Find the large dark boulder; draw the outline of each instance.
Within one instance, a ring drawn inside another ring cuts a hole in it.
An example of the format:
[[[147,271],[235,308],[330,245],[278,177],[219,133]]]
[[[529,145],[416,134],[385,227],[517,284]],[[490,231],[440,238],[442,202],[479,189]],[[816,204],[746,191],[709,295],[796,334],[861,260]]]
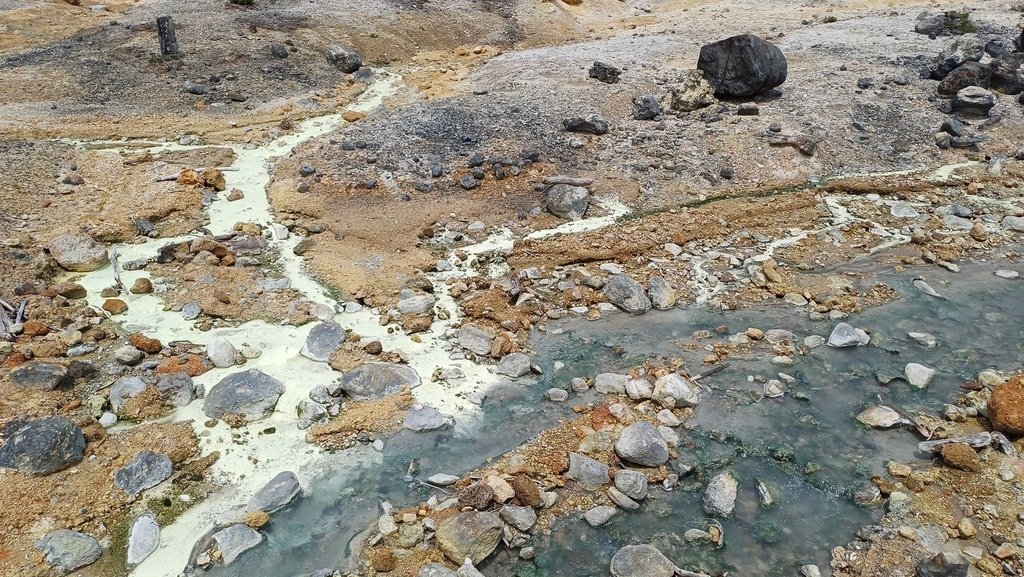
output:
[[[404,387],[415,388],[421,384],[421,380],[417,372],[410,367],[396,364],[375,362],[365,364],[349,371],[344,374],[340,382],[342,390],[351,398],[358,401],[372,400],[397,393]]]
[[[46,475],[66,469],[82,461],[86,444],[82,430],[68,419],[63,417],[47,417],[27,422],[11,434],[0,449],[0,467],[12,468],[29,475]]]
[[[1005,94],[1015,95],[1024,92],[1024,53],[1013,53],[991,62],[992,75],[991,80],[991,88]]]
[[[11,383],[20,388],[38,390],[51,390],[72,384],[73,378],[65,367],[61,365],[44,361],[32,361],[21,365],[10,372]]]
[[[247,421],[257,421],[268,417],[273,413],[278,400],[285,390],[283,384],[276,379],[256,369],[251,369],[246,371],[229,375],[212,387],[204,402],[204,412],[208,417],[218,419],[230,416],[241,416]]]
[[[970,61],[961,65],[948,74],[939,84],[938,93],[944,96],[951,97],[964,88],[971,86],[976,86],[988,89],[992,82],[993,70],[988,65]]]
[[[746,34],[733,37],[701,47],[697,66],[714,88],[716,94],[727,96],[750,96],[767,91],[784,83],[788,73],[788,66],[785,56],[778,47],[756,36]]]

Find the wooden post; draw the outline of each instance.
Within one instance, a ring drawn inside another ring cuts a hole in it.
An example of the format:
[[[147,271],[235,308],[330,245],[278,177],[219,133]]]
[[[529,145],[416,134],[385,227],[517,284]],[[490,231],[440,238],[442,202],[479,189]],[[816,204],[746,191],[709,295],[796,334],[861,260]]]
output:
[[[157,27],[159,39],[161,55],[165,57],[175,57],[179,56],[178,45],[175,32],[174,24],[171,16],[166,15],[157,17]]]

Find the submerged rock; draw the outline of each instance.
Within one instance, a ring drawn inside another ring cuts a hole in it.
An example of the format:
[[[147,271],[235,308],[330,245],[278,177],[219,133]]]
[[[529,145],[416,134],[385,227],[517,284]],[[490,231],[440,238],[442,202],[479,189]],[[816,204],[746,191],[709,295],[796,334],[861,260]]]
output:
[[[170,477],[173,472],[173,464],[168,456],[148,451],[141,451],[123,468],[116,472],[114,484],[130,495],[136,495],[159,484]]]
[[[501,539],[503,524],[498,514],[487,512],[462,512],[441,521],[435,534],[438,546],[448,559],[455,563],[460,563],[468,558],[473,564],[478,564],[489,556],[494,551]]]
[[[301,355],[314,361],[327,362],[346,337],[346,331],[340,324],[333,322],[325,322],[317,325],[311,330],[300,352]]]
[[[614,555],[611,561],[610,570],[613,577],[672,577],[677,572],[674,564],[657,549],[651,545],[631,545],[620,548]]]
[[[610,277],[603,289],[604,296],[614,305],[630,314],[638,315],[648,312],[652,307],[652,303],[642,286],[630,277],[624,274],[617,274]]]
[[[247,421],[256,421],[269,417],[275,409],[278,400],[285,391],[283,384],[276,379],[256,369],[252,369],[229,375],[211,388],[205,399],[203,410],[207,417],[219,419],[230,416],[241,416]]]
[[[709,483],[705,491],[703,499],[703,507],[706,513],[715,516],[726,518],[732,516],[737,496],[738,482],[730,471],[723,471],[714,477]]]
[[[240,555],[246,551],[260,544],[263,540],[263,535],[259,532],[242,523],[239,523],[228,527],[215,533],[212,538],[216,543],[224,565],[229,565]]]
[[[839,323],[833,330],[827,342],[827,345],[834,348],[843,348],[864,346],[868,344],[870,339],[866,332],[859,328],[855,328],[847,323]]]
[[[396,364],[372,362],[363,365],[345,373],[340,382],[341,389],[351,398],[358,401],[375,399],[397,393],[403,388],[415,388],[421,384],[421,380],[417,372],[411,367]]]
[[[94,563],[102,555],[102,550],[97,540],[90,536],[79,532],[66,529],[58,529],[47,534],[35,544],[36,549],[40,550],[48,564],[59,569],[65,573],[69,573],[87,565]]]
[[[418,404],[410,409],[406,415],[404,422],[404,427],[412,431],[423,432],[432,431],[448,427],[450,423],[446,417],[435,408],[428,405]]]
[[[915,363],[908,363],[905,368],[904,373],[910,385],[919,389],[927,387],[936,374],[936,370],[921,364]]]
[[[160,539],[160,527],[151,515],[143,515],[136,519],[131,528],[129,535],[126,562],[127,566],[131,568],[142,562],[158,548]]]
[[[697,65],[718,94],[729,96],[751,96],[774,88],[784,83],[788,74],[788,66],[785,56],[777,46],[756,36],[744,34],[703,46],[700,51]]]
[[[295,474],[290,471],[283,471],[273,478],[250,499],[246,507],[247,512],[261,511],[267,513],[273,513],[285,507],[301,495],[301,486]]]
[[[61,417],[46,417],[27,422],[7,437],[5,443],[0,449],[0,467],[15,469],[22,473],[30,475],[46,475],[66,469],[82,461],[86,444],[84,436],[80,428],[67,418]]]
[[[667,443],[657,429],[649,423],[643,422],[637,422],[624,429],[615,445],[615,450],[619,457],[629,462],[646,467],[658,467],[668,461],[669,455]]]

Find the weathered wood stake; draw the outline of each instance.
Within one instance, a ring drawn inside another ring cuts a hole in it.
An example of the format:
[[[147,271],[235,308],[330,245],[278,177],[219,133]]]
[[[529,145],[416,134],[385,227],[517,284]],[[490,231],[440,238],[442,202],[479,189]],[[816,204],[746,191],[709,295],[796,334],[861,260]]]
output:
[[[161,55],[165,57],[175,57],[179,56],[178,45],[173,21],[171,16],[167,15],[157,17],[157,27],[160,45]]]

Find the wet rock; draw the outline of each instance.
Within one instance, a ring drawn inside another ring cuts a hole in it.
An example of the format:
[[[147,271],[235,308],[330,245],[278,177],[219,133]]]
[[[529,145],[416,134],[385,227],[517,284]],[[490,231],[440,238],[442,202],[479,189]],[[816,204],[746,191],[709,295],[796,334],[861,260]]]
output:
[[[639,472],[627,469],[622,469],[616,473],[614,480],[614,487],[633,500],[642,500],[646,497],[648,490],[648,482],[646,476]]]
[[[584,518],[589,525],[596,528],[605,525],[613,518],[617,511],[614,507],[604,506],[595,506],[584,513]]]
[[[51,241],[47,247],[51,255],[58,264],[66,270],[74,272],[90,272],[100,269],[108,263],[108,255],[106,249],[88,236],[76,234],[67,234],[58,236]]]
[[[872,406],[857,415],[857,420],[862,423],[869,426],[879,428],[890,428],[903,422],[903,418],[892,408],[883,406]]]
[[[603,294],[611,303],[630,314],[639,315],[647,312],[652,308],[652,303],[642,286],[630,277],[624,274],[617,274],[611,276],[603,289]]]
[[[492,487],[482,482],[477,482],[469,485],[460,490],[457,495],[458,501],[460,505],[479,510],[483,510],[489,508],[494,499],[494,491]]]
[[[952,104],[953,110],[958,112],[967,116],[980,117],[987,117],[990,110],[994,107],[996,102],[993,94],[986,89],[975,86],[969,86],[958,91],[953,99]]]
[[[935,61],[931,73],[933,79],[942,80],[954,70],[967,62],[979,62],[984,54],[984,44],[976,34],[966,34],[959,37],[951,44],[940,52]]]
[[[531,370],[531,363],[530,359],[526,354],[520,353],[512,353],[502,358],[495,368],[496,373],[513,378],[518,378],[528,374]]]
[[[439,564],[432,563],[422,567],[415,577],[458,577],[457,573]]]
[[[706,488],[703,499],[703,507],[705,512],[711,515],[726,518],[731,516],[735,507],[738,485],[737,481],[730,471],[722,471],[711,480]]]
[[[257,421],[268,417],[273,413],[278,400],[285,390],[283,384],[276,379],[256,369],[252,369],[229,375],[212,387],[205,398],[203,410],[207,417],[218,419],[230,416],[241,416],[247,421]]]
[[[605,83],[612,84],[619,82],[619,78],[621,74],[621,70],[610,65],[597,61],[595,61],[588,72],[589,77],[593,78]]]
[[[47,534],[35,544],[35,548],[42,552],[47,563],[66,574],[96,562],[102,554],[102,550],[97,540],[90,536],[79,532],[66,529],[60,529]]]
[[[577,482],[587,490],[594,491],[599,489],[609,482],[609,470],[607,466],[593,459],[577,453],[569,453],[570,463],[567,477]]]
[[[283,471],[273,478],[250,499],[246,507],[247,512],[261,511],[267,513],[273,513],[284,508],[301,495],[302,490],[299,481],[294,473],[290,471]]]
[[[788,69],[786,58],[778,47],[756,36],[744,34],[703,46],[700,51],[697,68],[701,70],[714,89],[716,94],[731,96],[751,96],[774,88],[784,83],[787,77]]]
[[[916,363],[908,363],[904,369],[904,373],[909,383],[912,387],[920,389],[927,387],[936,374],[936,370],[927,366]]]
[[[651,545],[631,545],[620,548],[614,555],[611,561],[610,570],[613,577],[672,577],[677,572],[674,564],[657,549]]]
[[[126,563],[129,568],[134,567],[143,561],[158,548],[160,540],[160,527],[151,515],[143,515],[136,519],[132,525],[129,534]]]
[[[417,372],[410,367],[396,364],[371,362],[344,373],[340,383],[341,389],[351,398],[358,401],[375,399],[397,393],[403,388],[415,388],[421,384],[421,380]]]
[[[967,577],[969,568],[968,562],[957,553],[947,552],[943,551],[928,559],[923,560],[918,564],[917,571],[917,577]]]
[[[701,402],[700,388],[690,380],[675,373],[671,373],[655,380],[652,398],[664,405],[669,398],[674,400],[673,407],[695,407]]]
[[[168,456],[148,451],[141,451],[123,468],[115,472],[114,484],[128,494],[134,496],[157,485],[170,477],[173,472],[173,464]]]
[[[601,135],[609,133],[609,126],[608,122],[598,115],[592,114],[584,117],[572,117],[564,120],[563,125],[566,131],[577,133],[584,133],[596,135]]]
[[[583,218],[588,208],[590,199],[590,191],[584,187],[565,184],[555,184],[546,191],[546,207],[549,212],[561,218],[576,220]]]
[[[992,77],[992,69],[987,65],[976,62],[967,62],[952,71],[940,82],[937,90],[940,95],[950,97],[958,93],[961,89],[972,86],[984,88],[989,88]]]
[[[342,72],[351,74],[359,70],[362,66],[362,58],[355,52],[338,45],[331,45],[327,47],[326,54],[327,61],[333,66]]]
[[[325,322],[317,325],[311,330],[300,352],[301,355],[314,361],[327,362],[346,337],[346,331],[340,324],[333,322]]]
[[[828,340],[827,345],[834,348],[843,348],[864,346],[868,344],[870,338],[864,330],[854,327],[846,323],[839,323],[833,330]]]
[[[987,404],[990,422],[995,430],[1011,435],[1024,435],[1024,379],[1015,378],[995,387]]]
[[[607,489],[607,494],[611,501],[624,510],[631,511],[638,510],[640,506],[638,503],[624,494],[615,487],[612,486]]]
[[[424,432],[437,430],[445,428],[449,426],[449,420],[435,408],[428,405],[418,404],[412,407],[407,413],[404,420],[404,425],[407,429],[418,432]]]
[[[41,390],[53,390],[57,388],[73,385],[73,379],[63,365],[42,361],[32,361],[22,364],[10,372],[11,383],[22,389]]]
[[[502,536],[503,523],[497,514],[488,512],[464,512],[455,515],[439,523],[435,536],[438,547],[451,562],[461,563],[467,558],[474,564],[478,564],[489,556],[497,546]]]
[[[82,430],[68,419],[63,417],[46,417],[27,422],[7,437],[4,444],[0,449],[0,467],[15,469],[27,475],[46,475],[66,469],[82,461],[86,444]]]
[[[690,70],[679,73],[667,86],[668,91],[667,96],[669,111],[675,114],[685,114],[711,105],[716,103],[715,89],[702,72],[697,70]]]
[[[675,289],[661,276],[652,276],[648,282],[648,294],[653,307],[659,310],[668,310],[672,308],[676,305],[677,298]]]
[[[976,452],[971,446],[964,443],[952,443],[941,446],[940,455],[945,463],[954,468],[970,472],[980,472],[982,469],[982,464]]]
[[[223,368],[230,367],[234,365],[236,361],[237,351],[233,345],[226,339],[222,337],[215,337],[207,344],[206,349],[207,355],[216,367]]]
[[[525,475],[515,475],[510,484],[515,494],[515,498],[519,501],[520,504],[532,507],[540,507],[543,503],[543,496],[540,490],[531,478]]]
[[[494,339],[490,334],[482,329],[471,324],[467,324],[460,328],[457,333],[457,339],[460,346],[478,355],[483,356],[489,355],[491,350]]]
[[[263,540],[262,534],[243,523],[239,523],[228,527],[213,534],[212,538],[216,543],[224,565],[229,565],[240,555],[246,551],[260,544]]]
[[[506,505],[500,510],[500,515],[503,520],[517,529],[521,531],[528,531],[537,523],[537,515],[533,508],[528,506],[520,506]]]
[[[635,120],[653,120],[661,114],[661,106],[657,98],[652,95],[641,95],[634,98],[633,103],[633,115]]]
[[[645,422],[637,422],[624,429],[615,445],[615,450],[619,457],[629,462],[648,467],[655,467],[664,464],[670,458],[667,444],[658,431],[653,425]]]

